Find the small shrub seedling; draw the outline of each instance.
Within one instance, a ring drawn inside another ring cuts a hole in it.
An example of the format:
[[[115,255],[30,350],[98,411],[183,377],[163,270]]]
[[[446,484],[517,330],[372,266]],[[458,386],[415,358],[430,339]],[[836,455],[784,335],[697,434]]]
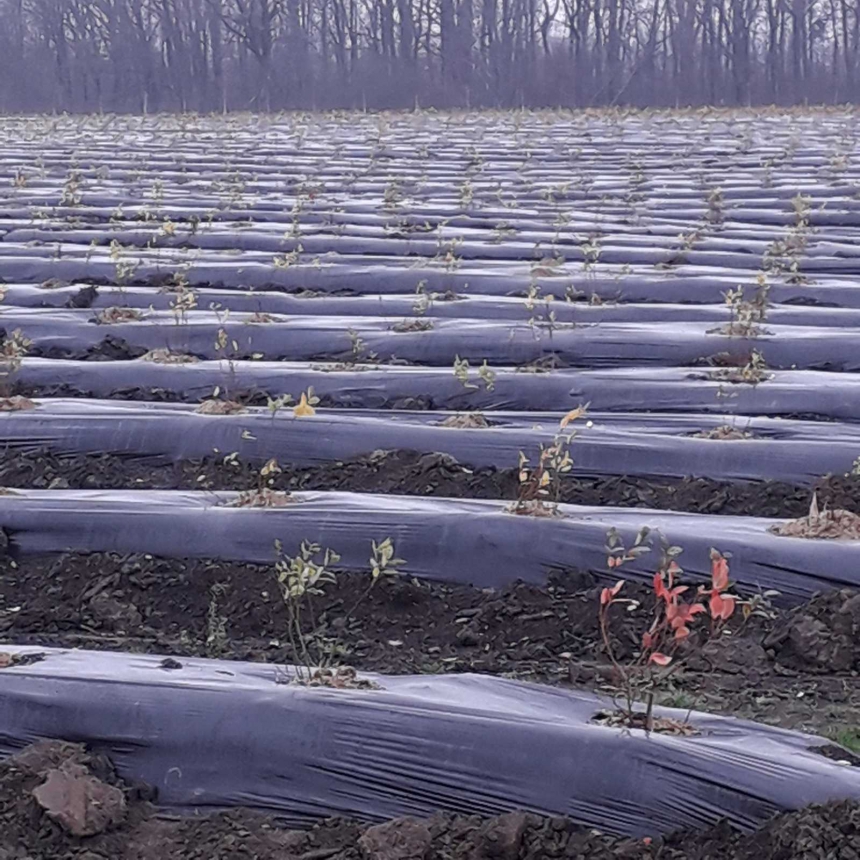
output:
[[[229,642],[227,631],[228,618],[220,612],[220,601],[229,588],[229,584],[220,582],[212,585],[210,589],[210,597],[207,611],[206,630],[206,639],[205,643],[207,655],[211,658],[218,658],[226,652]]]
[[[377,358],[376,354],[371,352],[367,352],[365,342],[361,337],[358,331],[351,328],[347,328],[347,335],[350,341],[350,346],[351,356],[347,363],[353,365],[365,359],[373,361]]]
[[[709,192],[707,199],[707,207],[706,219],[710,224],[719,225],[723,223],[725,216],[725,203],[722,190],[721,188],[715,188]]]
[[[278,269],[287,269],[296,264],[299,260],[303,249],[300,243],[295,248],[295,249],[287,253],[280,255],[276,255],[273,259],[273,266]]]
[[[259,470],[257,488],[240,492],[234,499],[226,503],[224,507],[243,508],[282,508],[297,503],[297,499],[288,492],[275,490],[272,485],[276,476],[283,471],[275,458],[271,458]],[[238,453],[234,452],[224,458],[225,465],[238,466]]]
[[[725,325],[708,332],[747,338],[755,338],[772,333],[762,326],[767,316],[769,287],[764,273],[759,273],[757,280],[758,288],[752,299],[745,299],[744,288],[740,286],[734,290],[729,290],[725,295],[725,302],[730,314],[730,321]]]
[[[557,431],[550,445],[541,445],[537,463],[533,468],[523,451],[519,453],[518,498],[508,509],[512,513],[523,515],[542,516],[553,516],[557,514],[557,506],[560,500],[561,478],[573,468],[573,461],[569,452],[569,446],[577,432],[567,429],[570,424],[587,414],[587,405],[578,407],[562,417]]]
[[[740,602],[730,591],[728,559],[715,549],[710,549],[711,581],[709,589],[701,585],[688,601],[685,597],[690,591],[690,585],[678,584],[683,572],[677,560],[683,550],[679,547],[671,545],[660,534],[660,560],[652,581],[654,606],[651,624],[643,635],[638,655],[626,664],[618,659],[612,633],[613,607],[623,606],[630,612],[640,608],[640,602],[620,596],[626,581],[622,579],[600,591],[599,624],[602,641],[618,681],[619,697],[618,712],[600,715],[600,720],[615,725],[690,734],[689,726],[668,720],[654,720],[653,711],[655,692],[666,691],[669,679],[694,652],[700,651],[708,641],[721,635]],[[608,567],[615,569],[650,552],[652,548],[649,538],[650,530],[646,527],[639,531],[631,547],[625,547],[617,530],[611,529],[607,536]],[[711,623],[705,628],[699,622],[700,618],[707,618]],[[636,707],[643,702],[645,706],[644,712]]]
[[[711,378],[718,381],[725,381],[734,384],[742,384],[757,385],[772,378],[772,374],[768,373],[768,366],[764,357],[760,351],[753,350],[744,364],[738,367],[723,367],[711,372]]]
[[[230,315],[230,309],[221,307],[213,302],[209,308],[214,312],[219,324],[214,343],[214,348],[220,362],[226,361],[228,368],[228,377],[229,381],[225,386],[225,396],[228,400],[231,392],[235,391],[236,385],[236,365],[239,354],[239,345],[237,340],[233,339],[225,327]]]
[[[471,368],[468,359],[460,359],[459,356],[455,356],[453,364],[453,373],[455,377],[463,386],[466,390],[478,390],[480,386],[470,381],[470,372]],[[485,359],[482,364],[477,370],[477,374],[479,378],[484,384],[486,391],[492,391],[495,386],[496,374],[489,366]]]
[[[289,394],[282,394],[275,398],[267,395],[267,408],[271,414],[273,421],[275,417],[280,410],[293,403],[293,397]]]
[[[20,329],[16,329],[5,337],[0,348],[0,399],[2,397],[3,411],[13,411],[35,407],[35,403],[27,398],[14,396],[14,390],[23,359],[26,355],[32,342],[24,336]]]
[[[173,290],[173,294],[169,302],[169,306],[175,322],[176,326],[187,324],[189,311],[194,310],[197,306],[197,300],[195,292],[189,288],[186,283],[180,282],[178,286]]]
[[[330,549],[323,549],[317,544],[303,541],[297,554],[292,557],[285,555],[281,541],[275,541],[278,558],[275,567],[275,574],[287,612],[287,635],[296,660],[296,682],[304,685],[341,687],[350,686],[368,686],[363,682],[346,683],[345,667],[338,665],[344,649],[336,641],[325,636],[325,628],[317,614],[314,599],[323,595],[327,586],[335,584],[338,579],[333,568],[340,560],[340,555]],[[356,610],[370,594],[374,587],[386,577],[398,575],[405,561],[396,557],[393,540],[389,537],[379,542],[372,540],[369,564],[369,582],[352,607],[340,619],[341,629],[346,628]]]

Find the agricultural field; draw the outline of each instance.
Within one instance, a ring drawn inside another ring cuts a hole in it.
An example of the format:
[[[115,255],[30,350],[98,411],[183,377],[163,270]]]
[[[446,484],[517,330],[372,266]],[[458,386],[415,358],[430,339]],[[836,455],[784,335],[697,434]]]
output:
[[[0,823],[11,857],[460,860],[548,858],[856,858],[860,842],[860,114],[849,110],[636,112],[6,118],[0,124],[0,649],[0,774]]]

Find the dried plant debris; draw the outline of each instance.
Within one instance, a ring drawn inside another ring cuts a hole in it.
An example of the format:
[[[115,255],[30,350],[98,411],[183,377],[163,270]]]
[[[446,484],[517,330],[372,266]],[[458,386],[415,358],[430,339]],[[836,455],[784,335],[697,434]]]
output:
[[[70,285],[68,282],[55,278],[50,278],[39,284],[39,289],[48,290],[52,290],[61,289]]]
[[[45,659],[45,652],[40,652],[18,653],[4,652],[0,652],[0,670],[16,666],[25,666],[34,664],[40,662]]]
[[[167,365],[176,365],[196,363],[200,360],[196,357],[188,354],[174,352],[166,348],[160,348],[149,351],[139,358],[140,360]]]
[[[407,319],[396,323],[392,326],[392,330],[399,333],[412,332],[421,332],[430,330],[434,327],[432,321],[424,319]]]
[[[566,366],[563,360],[555,354],[551,353],[534,360],[525,364],[519,365],[515,368],[515,372],[520,373],[548,373],[552,371]]]
[[[693,438],[699,438],[713,440],[740,440],[753,438],[753,434],[728,425],[721,426],[696,432],[690,435]]]
[[[620,711],[602,711],[597,713],[593,719],[594,724],[615,728],[637,729],[648,730],[648,715],[644,711],[633,714],[632,724],[628,715]],[[698,736],[702,733],[694,726],[687,722],[668,718],[651,716],[650,721],[650,730],[655,733],[668,734],[684,737]]]
[[[471,412],[469,413],[460,413],[446,417],[439,425],[443,427],[461,429],[472,429],[487,428],[492,425],[481,412]]]
[[[359,678],[355,669],[349,666],[341,666],[333,668],[319,668],[311,674],[310,679],[297,679],[296,683],[311,687],[324,687],[340,689],[381,690],[382,686],[370,680]]]
[[[144,314],[138,309],[134,308],[114,306],[98,311],[95,317],[95,321],[99,324],[105,325],[121,323],[141,320]]]
[[[0,398],[0,412],[6,412],[30,410],[37,408],[38,404],[34,401],[24,396],[15,395],[10,397]]]
[[[225,507],[260,508],[283,508],[299,501],[289,493],[274,490],[270,488],[259,489],[241,492],[236,498],[226,503]]]
[[[843,509],[824,510],[820,512],[816,496],[814,495],[808,516],[772,526],[769,530],[776,535],[810,539],[851,540],[860,540],[860,515]]]
[[[559,517],[563,516],[555,503],[545,501],[542,499],[528,499],[526,500],[518,500],[507,507],[507,511],[517,515],[541,517]]]
[[[240,403],[235,401],[215,399],[204,400],[195,410],[198,413],[208,415],[233,415],[245,413],[247,410],[245,406]]]

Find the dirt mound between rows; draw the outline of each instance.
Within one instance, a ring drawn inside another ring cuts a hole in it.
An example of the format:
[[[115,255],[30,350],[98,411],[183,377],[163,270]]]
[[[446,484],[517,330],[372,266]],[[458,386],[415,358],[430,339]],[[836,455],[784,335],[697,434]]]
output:
[[[537,860],[541,858],[565,858],[667,860],[839,860],[857,857],[860,850],[860,804],[853,801],[814,807],[776,817],[763,830],[748,836],[734,833],[724,824],[703,832],[674,834],[664,839],[617,838],[579,827],[565,818],[546,818],[517,811],[489,818],[443,814],[425,820],[402,818],[370,826],[333,818],[305,831],[282,829],[271,817],[241,809],[202,816],[158,817],[151,790],[120,781],[107,758],[89,753],[79,744],[43,740],[0,763],[0,856],[5,860],[153,860],[233,858],[252,860]]]
[[[780,619],[762,645],[775,651],[781,664],[807,671],[824,672],[842,672],[860,668],[860,593],[849,589],[844,589],[817,595]]]
[[[439,497],[515,500],[518,492],[518,469],[474,468],[444,454],[400,450],[378,451],[352,459],[304,467],[281,464],[281,472],[270,479],[272,489],[284,491],[332,490]],[[43,450],[10,454],[0,464],[0,486],[38,489],[53,486],[60,488],[97,488],[245,490],[259,486],[259,465],[237,461],[225,464],[222,457],[161,464],[148,459],[106,454],[62,456]],[[808,514],[812,489],[778,482],[730,482],[704,478],[669,479],[656,481],[633,477],[607,477],[593,478],[565,476],[561,486],[561,501],[572,504],[637,507],[698,513],[800,519]],[[815,488],[820,504],[860,514],[860,476],[832,476],[822,479]],[[170,400],[161,394],[153,394],[153,400]]]

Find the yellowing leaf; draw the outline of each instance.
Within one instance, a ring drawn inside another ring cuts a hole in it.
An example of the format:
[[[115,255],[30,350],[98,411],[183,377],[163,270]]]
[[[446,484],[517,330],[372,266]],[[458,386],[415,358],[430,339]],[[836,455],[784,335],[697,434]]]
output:
[[[276,474],[282,471],[278,464],[276,459],[272,458],[264,465],[260,471],[261,476],[266,477],[270,475]]]
[[[316,414],[316,410],[308,403],[308,399],[306,393],[301,394],[300,402],[293,408],[293,412],[296,417],[309,417]]]
[[[560,422],[560,429],[566,428],[571,422],[584,416],[587,411],[587,406],[579,406],[565,415]]]

